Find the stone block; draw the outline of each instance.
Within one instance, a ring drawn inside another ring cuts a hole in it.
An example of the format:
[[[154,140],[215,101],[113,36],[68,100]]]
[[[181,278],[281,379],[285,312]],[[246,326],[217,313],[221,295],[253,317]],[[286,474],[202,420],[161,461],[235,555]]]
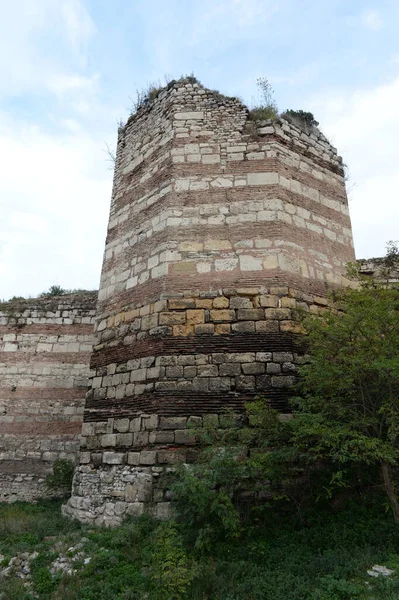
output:
[[[197,367],[197,371],[198,377],[217,377],[219,373],[218,370],[218,366],[214,364],[209,364],[205,365],[201,365]]]
[[[131,418],[130,423],[129,430],[132,432],[139,432],[141,428],[141,418],[139,417],[137,417],[132,419]]]
[[[235,323],[232,325],[232,329],[234,332],[241,333],[251,333],[255,332],[255,322],[253,321],[243,321],[239,323]]]
[[[193,388],[195,391],[202,392],[208,392],[209,390],[209,379],[205,377],[196,377],[192,380],[193,384]]]
[[[266,372],[269,374],[279,374],[281,371],[281,364],[277,363],[268,363],[266,366]]]
[[[259,375],[264,373],[265,371],[265,364],[260,362],[258,363],[244,363],[242,366],[243,373],[246,375]]]
[[[150,444],[169,444],[174,443],[175,435],[175,431],[171,430],[172,431],[154,431],[150,432],[149,439]]]
[[[263,320],[265,317],[265,312],[264,310],[260,308],[255,308],[247,309],[241,308],[243,309],[238,309],[237,314],[237,320],[254,321]]]
[[[101,436],[101,446],[104,447],[115,447],[116,445],[116,434],[106,434]]]
[[[180,463],[185,461],[185,454],[183,451],[169,450],[162,450],[157,452],[157,462],[160,464],[175,464]]]
[[[128,418],[123,418],[125,419],[115,419],[114,424],[114,430],[120,433],[125,433],[129,431],[130,422]]]
[[[259,271],[263,269],[263,259],[258,257],[247,255],[242,255],[239,257],[240,267],[241,271]]]
[[[149,435],[148,431],[141,431],[137,432],[134,432],[133,437],[133,445],[136,447],[145,446],[148,444],[149,440]]]
[[[292,376],[272,376],[272,387],[275,388],[288,388],[293,386],[296,382],[296,377]]]
[[[187,421],[187,417],[162,417],[161,415],[159,426],[161,430],[178,429],[185,429]]]
[[[174,299],[169,299],[168,302],[168,306],[170,310],[187,310],[185,309],[195,308],[195,300],[192,298],[178,298]]]
[[[146,371],[148,371],[144,368],[142,368],[131,372],[130,377],[130,381],[134,383],[137,382],[145,381],[146,379]]]
[[[259,300],[260,306],[266,308],[274,308],[278,307],[279,299],[277,296],[273,295],[260,295]]]
[[[213,323],[205,323],[203,324],[195,325],[195,334],[198,335],[211,335],[214,333],[215,327]]]
[[[196,309],[192,310],[188,309],[186,313],[187,320],[187,324],[190,324],[195,325],[204,323],[205,319],[205,311],[202,309]]]
[[[200,120],[204,119],[204,113],[201,111],[192,111],[190,112],[176,112],[174,115],[174,119],[177,120]]]
[[[154,450],[142,450],[140,453],[140,464],[149,465],[151,465],[156,464],[157,454],[158,453]]]
[[[127,505],[126,514],[130,516],[137,517],[142,516],[144,513],[144,509],[145,507],[144,502],[140,502],[134,501],[136,502],[129,502]]]
[[[237,297],[232,297],[230,300],[230,308],[233,309],[252,309],[253,305],[251,299],[247,297],[241,297],[235,296]]]
[[[187,430],[176,430],[175,435],[175,444],[191,445],[195,444],[195,436],[194,432]]]
[[[160,313],[160,315],[159,319],[160,325],[164,325],[185,324],[186,322],[186,312],[169,312],[167,313]]]
[[[231,329],[231,325],[226,323],[221,323],[223,324],[216,324],[215,327],[215,334],[218,335],[225,335],[229,334]]]
[[[209,390],[215,392],[226,392],[230,391],[231,387],[231,382],[229,377],[214,377],[216,378],[211,378],[209,381]]]
[[[116,435],[116,445],[117,447],[124,446],[132,446],[133,440],[133,433],[120,433]]]
[[[224,309],[216,310],[218,309],[214,309],[210,311],[210,317],[213,322],[226,322],[226,321],[230,322],[234,320],[235,320],[235,311],[233,310]]]
[[[176,378],[183,377],[184,372],[183,367],[184,366],[168,366],[170,367],[166,367],[166,377],[169,378]]]
[[[266,319],[285,320],[289,320],[291,317],[291,310],[287,308],[267,308],[265,309]]]
[[[104,452],[102,457],[103,463],[108,464],[115,465],[122,464],[124,463],[125,455],[124,453],[108,452]]]
[[[82,436],[93,436],[95,432],[95,428],[94,423],[83,423],[82,426]]]
[[[278,184],[279,178],[278,173],[268,172],[258,172],[254,173],[248,173],[247,177],[248,185],[254,186],[272,185]]]
[[[280,326],[280,331],[298,334],[304,334],[305,330],[301,323],[287,320],[288,321],[281,321]]]
[[[221,240],[212,239],[208,240],[205,240],[204,245],[204,250],[207,251],[211,251],[230,250],[232,249],[232,245],[230,241],[228,240]]]
[[[263,374],[261,375],[257,375],[256,378],[256,390],[259,391],[266,391],[271,389],[271,379],[269,375]]]
[[[128,452],[127,455],[127,464],[132,465],[139,465],[140,463],[140,452]]]
[[[224,259],[219,259],[215,260],[215,270],[218,271],[231,271],[235,269],[238,265],[238,261],[239,262],[237,258],[226,258]]]
[[[143,416],[142,419],[142,427],[146,430],[152,430],[157,428],[158,426],[158,422],[159,420],[158,415],[151,415],[149,416]]]
[[[277,267],[279,266],[278,259],[277,255],[269,255],[263,259],[263,267],[265,270],[278,268]]]
[[[278,332],[279,330],[279,322],[275,320],[268,320],[264,321],[259,321],[255,323],[256,332],[265,333],[274,332]]]
[[[251,391],[255,390],[255,377],[253,376],[240,376],[236,377],[236,389],[239,391]]]
[[[184,377],[187,378],[191,379],[197,376],[197,367],[195,366],[187,366],[185,367],[184,368]]]
[[[241,375],[241,364],[237,363],[232,363],[226,362],[228,363],[224,363],[219,366],[219,372],[220,376],[232,376]]]
[[[229,307],[229,299],[225,297],[218,297],[213,300],[213,308],[216,309],[225,309]],[[233,306],[231,306],[231,308],[236,308]],[[212,308],[212,303],[211,306]]]

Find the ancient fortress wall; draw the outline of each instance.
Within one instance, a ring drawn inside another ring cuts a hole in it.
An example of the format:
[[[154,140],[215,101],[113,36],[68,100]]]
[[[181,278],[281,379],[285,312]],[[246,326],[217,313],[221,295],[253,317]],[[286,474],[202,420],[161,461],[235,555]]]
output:
[[[93,329],[97,292],[90,292],[71,295],[9,302],[0,305],[0,501],[33,500],[45,493],[43,479],[51,470],[52,463],[59,457],[75,461],[78,455],[85,397],[89,375],[89,360],[93,344]]]
[[[225,98],[195,84],[176,82],[135,115],[119,133],[113,194],[99,296],[96,344],[91,362],[93,376],[86,403],[82,435],[81,464],[75,475],[73,495],[64,512],[87,522],[115,524],[126,514],[139,514],[147,507],[160,516],[168,513],[169,497],[162,483],[162,474],[170,464],[193,459],[191,424],[200,425],[208,418],[217,422],[222,407],[242,408],[243,402],[261,393],[278,410],[287,410],[287,398],[301,354],[295,310],[298,306],[315,313],[325,308],[327,290],[343,284],[346,263],[355,259],[341,157],[318,130],[306,133],[283,119],[255,124],[239,100]]]

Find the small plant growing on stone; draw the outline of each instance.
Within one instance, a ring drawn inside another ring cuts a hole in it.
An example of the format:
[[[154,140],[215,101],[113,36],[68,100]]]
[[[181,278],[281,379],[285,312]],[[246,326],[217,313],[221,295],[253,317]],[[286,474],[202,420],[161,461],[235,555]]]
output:
[[[63,497],[69,496],[72,488],[72,482],[74,470],[74,464],[72,461],[64,459],[57,459],[53,464],[53,473],[48,475],[47,476],[45,482],[48,489],[55,492]]]
[[[261,120],[276,119],[278,116],[278,109],[277,104],[274,98],[274,91],[268,79],[264,77],[259,77],[256,83],[261,97],[261,101],[259,105],[254,107],[250,112],[251,119],[256,120]]]
[[[69,293],[69,290],[65,289],[58,285],[53,285],[51,286],[50,286],[49,290],[44,292],[40,294],[40,297],[44,297],[55,296],[64,295]]]

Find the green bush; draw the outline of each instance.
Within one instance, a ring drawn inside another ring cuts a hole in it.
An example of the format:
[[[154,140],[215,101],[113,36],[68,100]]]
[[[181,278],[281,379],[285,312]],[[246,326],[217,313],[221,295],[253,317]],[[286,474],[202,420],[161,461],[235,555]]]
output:
[[[72,483],[75,465],[72,461],[64,459],[56,459],[53,464],[53,473],[46,476],[46,485],[50,491],[51,490],[64,497],[70,495],[72,487]]]
[[[261,98],[259,103],[250,110],[249,115],[253,121],[275,119],[278,117],[278,108],[274,96],[274,91],[269,81],[264,77],[259,77],[257,80],[257,85]]]

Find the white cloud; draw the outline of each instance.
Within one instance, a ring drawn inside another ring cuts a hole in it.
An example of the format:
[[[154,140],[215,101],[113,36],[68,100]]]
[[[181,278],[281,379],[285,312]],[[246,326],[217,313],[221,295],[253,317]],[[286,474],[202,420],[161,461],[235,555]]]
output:
[[[399,137],[399,77],[389,83],[373,89],[334,93],[313,99],[310,108],[321,122],[323,130],[337,147],[349,168],[349,189],[350,207],[357,257],[382,256],[385,252],[385,246],[388,241],[399,239],[399,147],[397,141]]]
[[[380,14],[377,10],[370,9],[362,13],[361,18],[362,25],[368,29],[377,30],[381,29],[383,26],[383,21]]]
[[[94,23],[84,6],[79,0],[65,0],[60,4],[60,8],[63,18],[67,37],[70,43],[75,49],[79,53],[86,50],[87,44],[91,37],[92,37],[96,30]]]
[[[54,0],[16,0],[10,3],[2,3],[2,13],[0,23],[0,98],[14,96],[32,92],[42,92],[54,78],[62,73],[70,73],[85,66],[87,45],[95,31],[94,25],[81,0],[65,0],[54,2]]]
[[[54,283],[69,287],[87,287],[94,288],[98,286],[111,191],[111,176],[100,141],[81,132],[66,133],[55,138],[44,133],[36,127],[21,127],[18,131],[14,122],[11,129],[3,124],[0,128],[0,163],[3,167],[0,182],[0,298],[8,298],[14,295],[36,295]]]

